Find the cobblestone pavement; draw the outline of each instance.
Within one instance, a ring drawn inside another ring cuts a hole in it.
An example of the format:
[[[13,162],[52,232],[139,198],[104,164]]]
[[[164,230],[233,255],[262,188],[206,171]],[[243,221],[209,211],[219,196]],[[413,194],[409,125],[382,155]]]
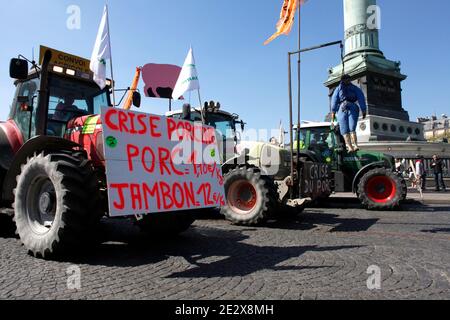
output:
[[[450,207],[409,205],[404,212],[367,212],[356,208],[348,209],[312,208],[293,220],[270,222],[263,228],[253,228],[233,226],[223,220],[212,218],[197,221],[192,229],[176,239],[162,242],[150,241],[146,244],[133,227],[124,223],[109,223],[104,225],[110,242],[102,244],[83,255],[60,262],[43,261],[28,256],[16,238],[0,237],[0,299],[230,299],[450,299]],[[381,269],[381,290],[367,290],[368,269],[373,264]],[[81,270],[81,290],[69,290],[67,269],[76,264]]]

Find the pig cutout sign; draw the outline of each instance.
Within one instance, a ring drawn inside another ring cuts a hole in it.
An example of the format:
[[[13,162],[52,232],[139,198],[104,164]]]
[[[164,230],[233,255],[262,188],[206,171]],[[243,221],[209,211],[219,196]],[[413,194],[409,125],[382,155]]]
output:
[[[144,90],[147,97],[156,98],[172,99],[172,94],[179,76],[181,72],[181,67],[175,65],[163,64],[146,64],[142,69],[142,76],[145,86]]]

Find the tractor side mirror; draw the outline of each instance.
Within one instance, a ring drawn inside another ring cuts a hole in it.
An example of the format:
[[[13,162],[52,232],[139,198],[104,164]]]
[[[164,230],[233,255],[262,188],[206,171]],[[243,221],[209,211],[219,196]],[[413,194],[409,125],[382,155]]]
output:
[[[242,121],[235,121],[235,124],[240,124],[241,131],[244,131],[245,129],[246,122],[245,124],[245,122],[241,120]]]
[[[10,77],[14,79],[23,80],[27,79],[28,77],[28,69],[29,71],[28,63],[26,60],[20,59],[11,59],[10,66]]]
[[[191,105],[189,104],[185,104],[183,105],[182,114],[182,119],[185,120],[191,121]]]
[[[135,91],[133,93],[132,100],[133,106],[137,107],[135,108],[140,108],[141,104],[141,94],[139,92]]]

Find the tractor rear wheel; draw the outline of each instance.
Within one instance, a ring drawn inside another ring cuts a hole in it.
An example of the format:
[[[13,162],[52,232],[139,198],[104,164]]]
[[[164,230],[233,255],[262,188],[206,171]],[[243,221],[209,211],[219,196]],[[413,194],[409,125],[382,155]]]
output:
[[[90,161],[86,159],[84,153],[72,151],[46,154],[42,153],[31,158],[22,168],[21,174],[17,178],[17,188],[15,189],[14,216],[18,234],[24,246],[32,255],[46,259],[65,253],[71,250],[78,249],[90,239],[92,229],[101,217],[99,206],[99,195],[98,180]]]
[[[397,174],[384,168],[379,168],[370,171],[363,176],[358,185],[358,192],[361,203],[369,210],[393,210],[399,206],[403,196],[403,188],[402,181]]]
[[[142,217],[142,219],[136,221],[137,226],[146,234],[151,237],[160,238],[166,238],[173,237],[188,230],[195,220],[195,212],[189,211],[181,211],[177,212],[163,213],[148,214]]]
[[[275,185],[273,181],[270,177],[262,176],[259,170],[255,168],[240,167],[230,171],[225,176],[225,192],[227,199],[227,204],[220,210],[226,219],[235,224],[242,225],[256,225],[266,220],[274,212],[277,202],[277,194]]]

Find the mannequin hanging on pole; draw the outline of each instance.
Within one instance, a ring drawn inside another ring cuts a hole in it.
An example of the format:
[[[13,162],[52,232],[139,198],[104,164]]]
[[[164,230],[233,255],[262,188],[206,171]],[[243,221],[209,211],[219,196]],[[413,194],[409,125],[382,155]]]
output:
[[[352,84],[350,75],[344,74],[341,79],[341,82],[334,92],[332,98],[332,121],[336,120],[336,114],[339,124],[341,133],[344,138],[349,152],[355,152],[359,150],[356,130],[361,109],[364,120],[367,115],[367,109],[366,100],[363,91],[358,87]]]

